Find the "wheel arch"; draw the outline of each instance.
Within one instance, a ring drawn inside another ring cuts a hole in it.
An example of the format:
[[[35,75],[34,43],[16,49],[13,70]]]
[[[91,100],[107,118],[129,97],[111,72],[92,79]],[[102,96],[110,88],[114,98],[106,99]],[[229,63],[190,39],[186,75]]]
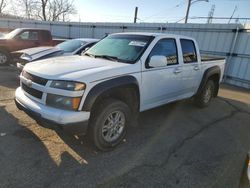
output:
[[[198,89],[196,95],[199,95],[202,91],[205,86],[206,82],[209,80],[213,80],[215,85],[214,96],[215,98],[218,94],[219,86],[220,77],[221,75],[221,71],[219,66],[214,66],[209,68],[204,72],[203,77],[200,84]]]
[[[130,75],[125,75],[127,76],[123,76],[116,78],[111,79],[100,83],[94,86],[88,93],[85,99],[82,109],[84,111],[92,111],[94,106],[100,102],[104,99],[109,98],[113,98],[118,99],[128,104],[132,111],[137,111],[139,110],[140,102],[140,98],[139,87],[138,82],[136,78]]]

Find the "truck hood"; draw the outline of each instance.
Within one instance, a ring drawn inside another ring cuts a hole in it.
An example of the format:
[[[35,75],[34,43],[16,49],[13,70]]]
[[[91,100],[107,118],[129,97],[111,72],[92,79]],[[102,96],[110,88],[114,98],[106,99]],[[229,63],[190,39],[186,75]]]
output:
[[[129,66],[131,64],[120,63],[98,58],[92,58],[92,57],[73,55],[75,56],[64,56],[52,58],[47,59],[33,62],[26,65],[25,64],[24,70],[30,73],[44,78],[51,79],[63,79],[70,80],[70,79],[74,80],[81,79],[79,78],[88,75],[86,74],[90,74],[93,76],[97,77],[96,73],[103,71],[107,72],[108,70],[112,70],[116,68],[120,68],[125,66]]]

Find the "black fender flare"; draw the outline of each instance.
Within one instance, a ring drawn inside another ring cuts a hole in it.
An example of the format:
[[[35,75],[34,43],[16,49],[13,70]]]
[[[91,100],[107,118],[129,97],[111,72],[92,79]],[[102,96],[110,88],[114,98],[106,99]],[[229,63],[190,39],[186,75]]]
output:
[[[204,72],[203,77],[200,84],[196,94],[196,96],[200,94],[205,86],[206,83],[211,76],[218,74],[220,80],[221,72],[221,70],[219,66],[214,66],[209,68]],[[218,91],[218,87],[216,93],[215,95],[217,95]]]
[[[126,75],[119,77],[110,79],[100,83],[94,86],[88,93],[85,99],[82,109],[84,111],[91,111],[91,109],[98,97],[105,93],[113,90],[114,89],[118,89],[128,87],[135,87],[137,91],[138,96],[140,96],[139,93],[139,87],[138,82],[136,78],[130,75]]]

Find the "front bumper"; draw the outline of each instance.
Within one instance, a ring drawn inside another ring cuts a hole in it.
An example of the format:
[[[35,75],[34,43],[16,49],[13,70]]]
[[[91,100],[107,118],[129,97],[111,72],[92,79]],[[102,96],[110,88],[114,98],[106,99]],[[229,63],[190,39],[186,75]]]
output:
[[[25,112],[31,117],[34,119],[40,124],[49,128],[55,128],[55,126],[71,132],[74,134],[82,134],[86,133],[88,125],[88,121],[90,116],[90,112],[78,111],[71,111],[58,109],[44,105],[31,99],[26,96],[20,87],[16,89],[15,96],[15,101],[17,108]]]

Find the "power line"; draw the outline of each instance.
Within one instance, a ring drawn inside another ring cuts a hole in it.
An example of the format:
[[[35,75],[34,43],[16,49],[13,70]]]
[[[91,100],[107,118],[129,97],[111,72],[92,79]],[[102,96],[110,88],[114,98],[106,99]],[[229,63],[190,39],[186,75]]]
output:
[[[250,20],[250,17],[231,17],[233,18],[229,17],[213,17],[213,19],[224,20],[229,20],[230,19],[235,20],[239,19],[240,20]],[[201,17],[196,16],[198,17],[192,17],[189,19],[207,19],[210,17],[206,17],[200,16]]]
[[[144,17],[146,18],[140,20],[144,21],[147,20],[153,17],[160,15],[164,12],[175,9],[176,8],[178,8],[185,4],[187,2],[184,0],[174,6],[172,7],[159,12],[151,15],[152,16]]]

